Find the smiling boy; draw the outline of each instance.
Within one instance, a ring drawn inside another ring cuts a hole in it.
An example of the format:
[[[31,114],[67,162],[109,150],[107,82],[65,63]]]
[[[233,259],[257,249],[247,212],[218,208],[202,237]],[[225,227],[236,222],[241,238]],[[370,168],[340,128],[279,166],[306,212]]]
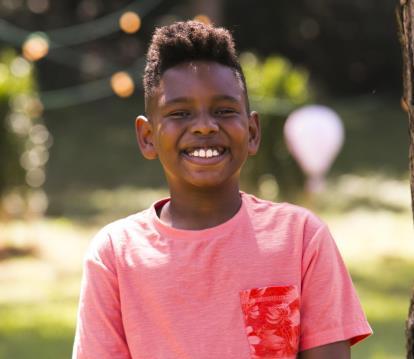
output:
[[[136,119],[136,132],[139,146],[145,158],[159,160],[164,170],[171,197],[156,202],[148,209],[106,226],[96,235],[86,256],[73,358],[84,359],[219,359],[277,358],[338,359],[350,358],[350,346],[371,334],[348,273],[326,225],[308,210],[285,203],[271,203],[239,191],[240,171],[248,156],[256,154],[261,140],[258,113],[250,112],[246,85],[230,33],[224,29],[189,21],[156,29],[148,52],[144,80],[146,115]]]

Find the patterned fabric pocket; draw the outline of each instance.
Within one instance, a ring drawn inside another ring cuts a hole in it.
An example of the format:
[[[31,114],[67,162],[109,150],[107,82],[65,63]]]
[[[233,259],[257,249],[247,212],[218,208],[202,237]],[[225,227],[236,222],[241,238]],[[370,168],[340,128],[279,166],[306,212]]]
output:
[[[298,352],[298,348],[300,331],[300,302],[298,292],[296,286],[268,286],[270,287],[254,288],[240,291],[241,306],[244,316],[245,328],[253,359],[295,359]]]

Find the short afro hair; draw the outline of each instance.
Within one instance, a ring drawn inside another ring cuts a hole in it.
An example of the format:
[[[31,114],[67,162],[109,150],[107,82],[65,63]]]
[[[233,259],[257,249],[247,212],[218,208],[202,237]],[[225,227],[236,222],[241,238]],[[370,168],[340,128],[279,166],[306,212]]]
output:
[[[234,72],[240,82],[245,93],[246,101],[246,109],[249,110],[246,81],[236,52],[235,45],[232,35],[227,29],[221,28],[195,21],[186,21],[184,22],[176,22],[170,25],[157,28],[154,33],[147,54],[147,59],[144,75],[143,82],[146,104],[158,86],[162,75],[166,70],[182,63],[194,61],[212,61],[230,67]]]

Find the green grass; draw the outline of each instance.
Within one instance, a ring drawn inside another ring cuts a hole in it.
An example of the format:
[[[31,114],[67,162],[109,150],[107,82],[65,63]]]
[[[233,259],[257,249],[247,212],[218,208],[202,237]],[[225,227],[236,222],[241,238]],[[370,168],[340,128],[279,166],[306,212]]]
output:
[[[73,342],[74,328],[74,320],[76,313],[76,303],[73,299],[69,301],[60,299],[56,301],[49,300],[49,301],[38,303],[12,303],[0,306],[0,316],[1,320],[0,333],[0,357],[5,359],[8,358],[42,358],[46,359],[69,358]]]
[[[404,358],[405,350],[404,327],[404,323],[408,310],[411,283],[413,283],[414,263],[399,257],[389,258],[384,257],[373,262],[358,266],[352,265],[351,270],[352,276],[365,310],[367,316],[374,331],[374,335],[363,342],[355,346],[353,350],[353,357],[358,358],[370,358],[381,359]]]

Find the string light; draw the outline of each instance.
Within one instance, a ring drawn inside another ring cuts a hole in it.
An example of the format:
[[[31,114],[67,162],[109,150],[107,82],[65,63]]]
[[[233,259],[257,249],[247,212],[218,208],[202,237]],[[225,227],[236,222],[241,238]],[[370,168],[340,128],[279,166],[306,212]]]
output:
[[[117,11],[88,22],[67,27],[46,31],[47,38],[49,38],[53,48],[83,44],[103,37],[119,31],[119,19],[121,15],[128,11],[137,10],[142,16],[146,15],[155,9],[160,4],[165,0],[146,0],[140,2],[134,1],[129,5]],[[30,32],[19,27],[5,20],[0,18],[0,40],[20,46],[30,33]]]
[[[135,18],[132,22],[138,31],[142,25],[142,17],[149,13],[164,0],[144,0],[140,2],[133,2],[120,10],[86,23],[40,32],[32,33],[5,20],[0,18],[0,40],[22,47],[23,58],[18,59],[12,68],[16,75],[23,74],[32,64],[28,61],[38,61],[46,56],[49,60],[76,68],[73,58],[78,54],[68,46],[75,45],[91,41],[123,29],[120,29],[120,18],[127,13],[133,13]],[[77,105],[112,96],[114,93],[122,97],[129,97],[135,90],[135,84],[131,77],[126,71],[142,71],[146,60],[142,57],[126,70],[124,76],[107,76],[118,70],[105,60],[104,67],[106,77],[83,84],[65,88],[39,92],[41,100],[40,106],[32,106],[34,111],[40,113],[45,109],[53,109]],[[28,8],[33,12],[42,13],[50,9],[51,0],[26,0]],[[0,82],[2,82],[10,70],[0,63]],[[13,122],[13,126],[21,130],[19,126],[20,122]]]
[[[141,25],[141,20],[139,16],[136,12],[130,11],[123,13],[119,20],[119,25],[122,30],[127,33],[131,34],[136,32],[140,29]]]
[[[211,25],[212,23],[211,19],[208,16],[204,14],[198,14],[200,15],[196,15],[193,20],[196,21],[200,22],[207,25]]]
[[[37,61],[46,56],[49,50],[49,42],[45,34],[41,33],[35,33],[29,37],[23,44],[22,50],[25,58],[31,61]]]
[[[116,94],[120,97],[127,97],[131,96],[134,91],[135,87],[134,82],[130,75],[126,72],[122,71],[116,73],[112,75],[111,80],[110,79],[112,89],[114,92]]]

